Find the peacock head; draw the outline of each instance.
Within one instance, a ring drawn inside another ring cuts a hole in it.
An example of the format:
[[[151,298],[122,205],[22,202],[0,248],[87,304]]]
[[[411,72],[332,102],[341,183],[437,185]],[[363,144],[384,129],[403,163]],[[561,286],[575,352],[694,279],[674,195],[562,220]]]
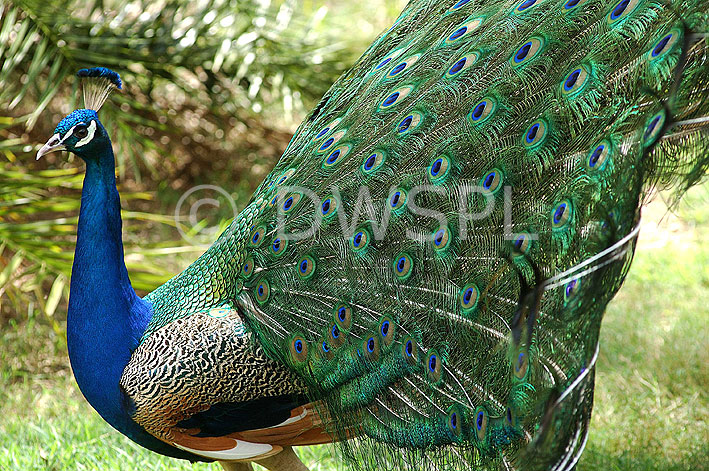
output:
[[[110,140],[105,129],[99,120],[96,111],[89,109],[79,109],[74,111],[61,120],[55,129],[54,134],[42,148],[37,152],[37,159],[48,153],[61,150],[69,151],[86,160],[92,156],[101,155],[98,151],[110,144]]]
[[[122,85],[119,75],[108,68],[98,67],[89,69],[82,69],[76,74],[82,79],[85,108],[75,110],[61,120],[55,129],[54,134],[38,152],[37,159],[50,152],[64,150],[71,152],[86,160],[104,154],[100,151],[111,145],[107,132],[99,120],[97,112],[113,90],[120,89]]]

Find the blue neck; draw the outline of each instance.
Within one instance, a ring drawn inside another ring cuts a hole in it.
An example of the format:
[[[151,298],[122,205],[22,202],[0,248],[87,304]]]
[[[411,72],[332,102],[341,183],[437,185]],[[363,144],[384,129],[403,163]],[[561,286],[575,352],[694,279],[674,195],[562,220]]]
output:
[[[83,186],[75,255],[72,272],[67,327],[67,338],[70,361],[77,382],[86,399],[108,423],[141,445],[164,454],[173,455],[176,450],[148,434],[132,420],[122,406],[123,400],[119,386],[119,380],[152,315],[151,305],[137,296],[130,283],[124,260],[121,228],[120,201],[115,178],[115,161],[110,142],[100,153],[86,158],[86,174]]]

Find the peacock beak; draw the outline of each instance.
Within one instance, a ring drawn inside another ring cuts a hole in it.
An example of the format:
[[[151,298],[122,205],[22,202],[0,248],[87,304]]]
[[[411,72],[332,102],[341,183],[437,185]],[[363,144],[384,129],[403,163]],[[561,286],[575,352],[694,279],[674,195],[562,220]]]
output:
[[[39,160],[42,156],[51,152],[57,151],[66,150],[66,148],[63,144],[63,142],[59,134],[57,133],[50,138],[47,142],[38,152],[36,156],[36,160]]]

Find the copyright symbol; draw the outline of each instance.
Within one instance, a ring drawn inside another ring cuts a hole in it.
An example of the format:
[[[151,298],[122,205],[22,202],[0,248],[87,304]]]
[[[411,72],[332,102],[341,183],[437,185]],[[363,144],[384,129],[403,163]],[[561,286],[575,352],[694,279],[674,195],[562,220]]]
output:
[[[203,245],[213,242],[217,234],[220,221],[227,218],[232,219],[237,216],[237,207],[235,201],[227,191],[217,185],[199,185],[191,188],[180,197],[177,203],[174,214],[176,227],[182,238],[193,245]]]

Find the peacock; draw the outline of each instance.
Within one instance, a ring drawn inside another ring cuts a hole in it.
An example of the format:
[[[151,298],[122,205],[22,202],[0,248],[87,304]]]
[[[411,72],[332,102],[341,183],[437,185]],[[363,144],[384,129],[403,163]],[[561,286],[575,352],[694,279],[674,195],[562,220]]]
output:
[[[335,442],[345,460],[357,469],[478,470],[573,470],[586,443],[592,407],[600,325],[606,305],[618,291],[631,264],[642,206],[654,189],[673,188],[675,199],[704,176],[709,162],[709,3],[699,0],[411,0],[396,21],[329,90],[296,131],[285,152],[243,209],[205,253],[179,274],[141,299],[132,288],[124,259],[113,147],[97,113],[112,91],[123,87],[118,73],[102,67],[79,70],[86,105],[65,117],[36,157],[61,149],[78,155],[86,165],[68,310],[67,340],[72,369],[83,395],[108,423],[135,442],[155,452],[192,461],[219,461],[227,470],[249,470],[253,460],[273,470],[305,469],[291,447]]]

